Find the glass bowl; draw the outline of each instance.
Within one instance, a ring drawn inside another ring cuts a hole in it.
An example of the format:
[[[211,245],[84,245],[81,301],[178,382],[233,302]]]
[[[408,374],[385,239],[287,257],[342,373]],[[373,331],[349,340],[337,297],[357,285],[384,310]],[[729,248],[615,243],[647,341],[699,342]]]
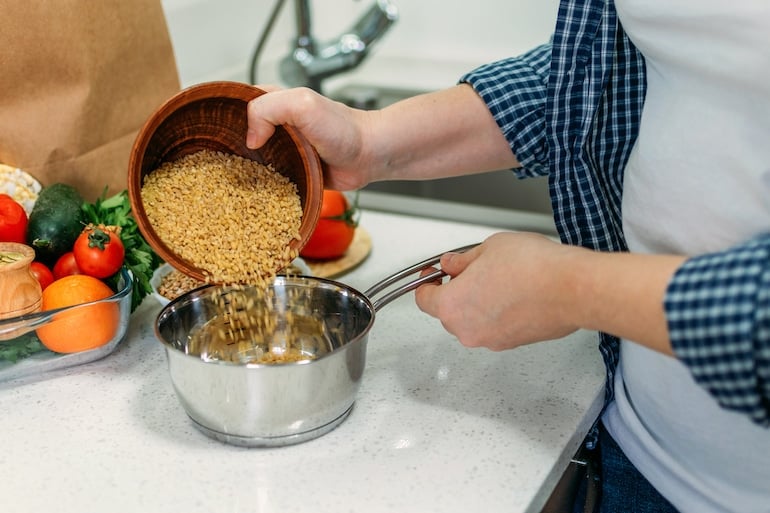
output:
[[[0,361],[0,382],[40,374],[97,360],[113,352],[125,335],[128,327],[131,310],[131,297],[134,284],[132,274],[123,268],[118,278],[117,287],[118,291],[111,296],[102,300],[64,308],[38,312],[0,320],[0,354],[5,355]],[[43,347],[36,333],[37,328],[49,325],[54,326],[61,317],[84,311],[95,304],[100,303],[114,304],[119,313],[118,320],[112,329],[111,337],[107,343],[94,349],[72,353],[55,353]],[[32,353],[15,359],[10,356],[12,347]]]

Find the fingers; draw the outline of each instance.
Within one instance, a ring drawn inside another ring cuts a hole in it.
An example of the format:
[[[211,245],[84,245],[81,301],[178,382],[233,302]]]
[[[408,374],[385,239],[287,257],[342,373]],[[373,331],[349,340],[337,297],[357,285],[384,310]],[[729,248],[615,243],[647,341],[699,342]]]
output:
[[[255,149],[262,147],[275,132],[277,126],[282,125],[292,126],[314,147],[324,164],[324,184],[329,188],[341,190],[354,190],[367,184],[374,167],[367,159],[368,154],[363,152],[365,145],[361,127],[366,124],[366,112],[352,109],[341,103],[333,101],[308,88],[283,89],[265,86],[267,92],[250,101],[247,106],[247,131],[245,141],[248,148]]]
[[[443,270],[450,276],[455,276],[464,271],[471,262],[478,258],[482,250],[482,246],[480,245],[472,248],[462,253],[448,252],[442,255],[440,263]]]
[[[441,280],[425,284],[415,291],[415,298],[418,308],[429,315],[441,319],[441,314],[442,302],[446,302],[446,295],[451,292],[448,287],[452,286],[451,282],[442,284]],[[481,250],[480,247],[475,247],[463,253],[457,253],[449,252],[442,255],[440,262],[442,270],[452,278],[459,276],[467,267],[471,262],[477,258]],[[425,272],[433,271],[432,269]]]
[[[247,120],[248,124],[246,138],[247,148],[254,149],[261,147],[271,137],[275,130],[275,124],[269,121],[261,114],[261,109],[264,100],[257,102],[256,99],[247,104]],[[282,90],[279,86],[268,84],[262,84],[255,86],[267,93],[275,92]]]
[[[440,297],[442,284],[438,280],[421,285],[415,291],[415,301],[419,309],[430,316],[438,318]],[[422,273],[423,275],[432,270],[427,270]]]
[[[442,283],[438,280],[424,284],[415,291],[415,300],[419,309],[425,313],[439,320],[445,330],[465,343],[461,338],[461,330],[464,322],[461,305],[462,301],[458,301],[459,297],[468,296],[462,290],[462,285],[458,284],[454,277]]]
[[[262,112],[261,105],[258,105],[258,98],[249,102],[247,109],[247,123],[246,144],[248,148],[253,149],[262,147],[273,134],[275,131],[275,124],[266,117]]]
[[[247,106],[247,128],[246,141],[247,147],[253,149],[258,148],[265,144],[275,131],[276,126],[285,124],[292,125],[301,129],[307,122],[307,115],[314,112],[314,107],[309,104],[316,102],[316,92],[305,88],[281,89],[276,86],[267,85],[259,87],[268,92],[249,102]]]

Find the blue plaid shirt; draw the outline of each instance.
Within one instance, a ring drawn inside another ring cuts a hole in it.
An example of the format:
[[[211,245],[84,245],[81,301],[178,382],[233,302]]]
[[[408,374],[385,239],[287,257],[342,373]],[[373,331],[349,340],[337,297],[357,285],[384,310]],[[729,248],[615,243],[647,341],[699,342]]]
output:
[[[612,0],[562,0],[552,41],[521,56],[482,66],[460,79],[472,85],[488,106],[522,166],[515,171],[519,177],[548,175],[555,220],[563,242],[603,251],[627,251],[621,220],[623,172],[638,132],[646,85],[644,60],[620,27]],[[720,252],[693,256],[677,271],[667,289],[664,304],[673,351],[695,378],[723,407],[743,413],[762,426],[770,426],[770,234],[759,234],[753,239]],[[619,341],[611,335],[601,334],[600,349],[607,368],[606,403],[613,399],[613,378],[619,356]]]

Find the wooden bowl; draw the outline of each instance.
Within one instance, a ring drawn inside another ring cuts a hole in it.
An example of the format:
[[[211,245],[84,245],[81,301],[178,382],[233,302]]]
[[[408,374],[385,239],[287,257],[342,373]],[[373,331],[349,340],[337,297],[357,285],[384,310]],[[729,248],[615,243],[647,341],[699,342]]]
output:
[[[32,312],[38,311],[41,307],[42,302],[40,285],[30,270],[30,264],[35,256],[34,249],[24,244],[12,242],[0,242],[0,320],[20,316]],[[0,341],[9,339],[7,337],[0,336]]]
[[[206,277],[205,271],[179,256],[159,238],[147,217],[141,195],[144,177],[164,163],[201,150],[210,150],[233,154],[265,164],[272,164],[276,171],[288,177],[297,187],[303,210],[299,240],[292,241],[290,247],[298,252],[304,247],[319,219],[323,193],[323,177],[321,160],[313,147],[293,128],[286,125],[278,126],[275,133],[264,147],[256,150],[248,149],[245,143],[247,127],[247,102],[266,92],[258,88],[242,83],[225,81],[205,83],[187,88],[169,99],[154,112],[139,131],[130,154],[128,174],[128,192],[132,210],[141,233],[162,259],[189,276],[202,280]]]

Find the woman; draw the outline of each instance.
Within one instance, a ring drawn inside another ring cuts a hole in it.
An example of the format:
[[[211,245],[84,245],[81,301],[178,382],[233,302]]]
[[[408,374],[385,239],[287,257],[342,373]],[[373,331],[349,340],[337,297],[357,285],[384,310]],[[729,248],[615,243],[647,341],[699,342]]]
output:
[[[565,335],[578,328],[599,330],[607,374],[606,403],[597,429],[602,471],[600,511],[767,511],[770,500],[770,225],[770,3],[763,0],[728,2],[721,0],[562,0],[552,41],[522,56],[483,66],[463,77],[456,87],[403,101],[380,111],[356,111],[304,89],[275,90],[249,103],[247,145],[257,148],[272,134],[274,124],[293,124],[309,139],[329,166],[326,186],[347,191],[377,180],[435,178],[512,167],[520,177],[548,174],[554,214],[563,246],[533,234],[500,233],[466,254],[443,256],[441,264],[452,278],[448,283],[424,285],[416,293],[417,306],[437,319],[464,344],[501,350]]]

